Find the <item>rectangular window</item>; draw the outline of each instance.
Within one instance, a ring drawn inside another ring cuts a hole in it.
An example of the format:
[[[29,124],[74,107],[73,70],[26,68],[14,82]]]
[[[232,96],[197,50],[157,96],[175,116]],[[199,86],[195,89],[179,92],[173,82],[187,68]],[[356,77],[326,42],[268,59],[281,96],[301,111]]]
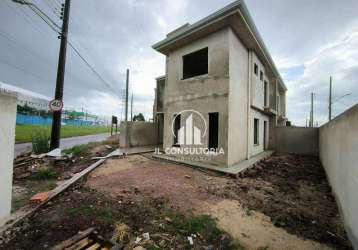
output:
[[[216,113],[209,113],[209,141],[208,148],[211,149],[217,149],[218,147],[218,141],[219,117],[219,113],[215,112]]]
[[[256,119],[255,117],[254,122],[254,145],[258,145],[259,143],[259,119]]]
[[[267,101],[268,95],[267,97],[268,91],[268,85],[267,81],[264,81],[264,106],[267,107],[268,105]]]
[[[183,56],[183,79],[185,79],[197,76],[202,75],[208,74],[208,48],[205,48],[200,50]]]
[[[178,133],[181,126],[181,115],[179,114],[180,115],[175,115],[174,128],[174,141],[173,146],[179,146],[178,143]]]
[[[255,62],[254,67],[254,71],[255,75],[258,75],[258,66]]]
[[[263,78],[263,73],[264,72],[260,71],[260,79],[262,82]]]
[[[264,150],[268,149],[267,148],[267,121],[264,121],[264,134],[263,132],[264,144],[263,142]]]

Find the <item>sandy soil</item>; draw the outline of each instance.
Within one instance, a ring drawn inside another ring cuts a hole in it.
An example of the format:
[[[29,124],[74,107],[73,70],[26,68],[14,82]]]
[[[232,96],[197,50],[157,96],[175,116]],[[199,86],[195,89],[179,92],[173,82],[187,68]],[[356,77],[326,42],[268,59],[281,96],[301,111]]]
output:
[[[208,213],[217,218],[220,225],[235,238],[239,240],[248,249],[256,249],[260,247],[264,249],[327,249],[342,246],[349,249],[347,242],[339,242],[329,239],[329,246],[309,239],[302,232],[305,228],[309,232],[318,232],[315,223],[321,223],[324,219],[336,223],[329,229],[334,231],[337,225],[341,236],[345,234],[340,229],[341,223],[337,208],[327,186],[325,177],[319,169],[312,167],[315,159],[297,159],[271,158],[265,163],[254,170],[248,171],[245,176],[237,180],[225,177],[213,175],[184,166],[154,160],[138,155],[118,160],[111,160],[93,172],[88,178],[87,185],[118,199],[127,199],[140,200],[144,197],[163,198],[174,208],[184,211],[192,210],[197,213]],[[308,213],[313,223],[311,227],[297,219],[298,226],[289,222],[295,222],[294,214],[304,218]],[[306,164],[310,169],[304,173],[301,169],[288,170],[292,161],[296,164]],[[283,191],[278,195],[282,202],[276,200],[273,204],[271,199],[267,199],[267,194],[274,196],[278,187]],[[276,224],[280,208],[282,217],[287,219],[287,224]],[[279,165],[278,161],[284,163],[280,171],[269,169],[274,165]],[[310,201],[316,207],[313,212],[306,203]],[[304,185],[297,186],[297,177]],[[284,173],[298,176],[289,178]],[[291,204],[289,202],[298,204],[298,208]],[[321,195],[322,199],[314,200]],[[334,215],[331,219],[326,216]],[[285,177],[289,180],[284,182]],[[317,213],[321,213],[318,217]]]
[[[210,206],[210,214],[218,219],[219,226],[229,233],[234,237],[239,240],[242,245],[247,249],[289,249],[293,250],[295,249],[299,250],[316,249],[334,249],[323,244],[310,240],[305,240],[289,233],[283,229],[274,226],[269,217],[266,216],[259,212],[250,211],[249,216],[247,211],[242,207],[238,201],[229,200],[225,200],[217,204]]]

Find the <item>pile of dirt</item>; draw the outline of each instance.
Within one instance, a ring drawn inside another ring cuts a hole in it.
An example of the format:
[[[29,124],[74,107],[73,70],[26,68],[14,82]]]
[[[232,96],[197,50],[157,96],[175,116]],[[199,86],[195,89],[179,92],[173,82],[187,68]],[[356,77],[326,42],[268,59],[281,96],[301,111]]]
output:
[[[291,233],[305,238],[314,240],[334,246],[341,249],[350,249],[351,247],[346,235],[336,202],[333,196],[323,168],[317,157],[293,155],[279,155],[273,156],[263,161],[256,166],[242,173],[238,179],[229,183],[223,190],[222,188],[208,187],[208,192],[227,198],[239,200],[242,205],[250,210],[254,210],[259,211],[270,217],[272,222],[277,226],[282,228]]]
[[[132,201],[115,199],[104,195],[94,190],[79,185],[64,193],[35,214],[32,218],[24,222],[22,226],[17,228],[13,239],[0,246],[1,249],[47,249],[90,227],[95,227],[101,236],[107,239],[120,239],[120,243],[124,245],[126,249],[132,249],[137,246],[141,246],[147,249],[238,249],[233,244],[230,236],[216,227],[216,221],[207,216],[188,218],[181,214],[167,208],[165,199],[149,199],[138,203]],[[192,246],[188,238],[189,236],[193,242]]]

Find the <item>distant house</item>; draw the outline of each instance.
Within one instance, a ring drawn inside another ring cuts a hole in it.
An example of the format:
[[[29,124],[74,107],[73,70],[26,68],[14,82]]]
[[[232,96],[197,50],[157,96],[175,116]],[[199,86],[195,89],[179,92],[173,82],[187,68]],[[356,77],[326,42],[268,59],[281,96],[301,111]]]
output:
[[[166,56],[166,74],[156,79],[157,83],[154,108],[154,119],[159,125],[159,136],[164,148],[176,146],[181,147],[177,137],[181,132],[181,125],[193,122],[185,115],[177,116],[184,110],[194,110],[202,114],[208,127],[208,131],[201,141],[207,148],[224,148],[225,154],[207,161],[224,166],[229,166],[250,158],[274,146],[274,130],[277,125],[286,125],[286,87],[270,55],[263,42],[243,1],[237,1],[191,25],[187,24],[168,34],[165,39],[153,45],[154,49]]]

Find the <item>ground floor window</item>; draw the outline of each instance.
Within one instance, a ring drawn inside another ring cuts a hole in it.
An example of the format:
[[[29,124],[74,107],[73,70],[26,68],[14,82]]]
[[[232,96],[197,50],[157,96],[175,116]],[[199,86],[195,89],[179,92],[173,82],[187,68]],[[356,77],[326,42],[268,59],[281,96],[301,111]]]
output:
[[[258,145],[259,143],[259,119],[255,118],[254,119],[254,145]]]
[[[208,148],[211,149],[217,149],[218,147],[218,141],[219,123],[219,113],[217,112],[213,113],[209,113],[209,139]]]

